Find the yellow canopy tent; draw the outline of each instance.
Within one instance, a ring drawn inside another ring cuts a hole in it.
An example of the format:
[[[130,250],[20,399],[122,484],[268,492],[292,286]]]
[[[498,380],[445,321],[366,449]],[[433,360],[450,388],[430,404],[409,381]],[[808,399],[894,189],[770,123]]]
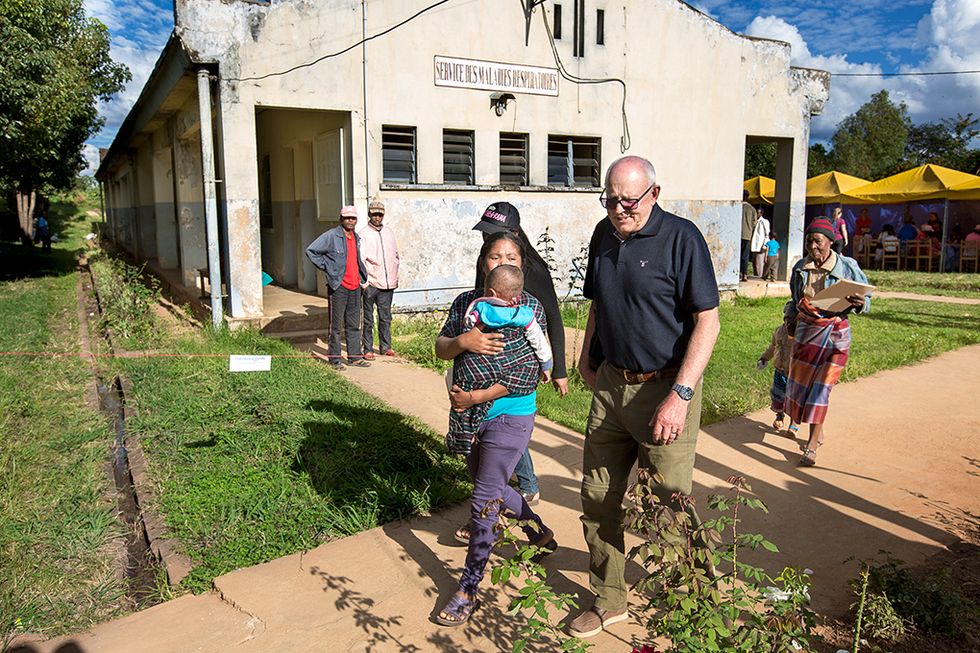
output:
[[[954,200],[980,200],[980,176],[973,179],[953,186],[949,190],[949,199]]]
[[[979,178],[973,175],[931,164],[927,164],[868,184],[848,191],[843,195],[845,203],[868,204],[880,204],[947,199],[947,193],[951,186],[962,184]]]
[[[927,164],[880,180],[852,190],[844,196],[849,203],[874,204],[917,202],[932,200],[944,200],[944,207],[942,223],[940,270],[945,269],[947,225],[950,199],[968,199],[966,193],[972,193],[969,189],[962,191],[963,195],[956,196],[957,191],[951,191],[953,187],[966,186],[980,181],[980,177],[966,173],[931,164]]]
[[[764,176],[759,176],[746,180],[743,184],[743,188],[749,192],[748,202],[755,203],[763,202],[770,205],[774,203],[775,189],[775,180]]]
[[[844,194],[859,187],[867,185],[869,181],[835,171],[831,171],[814,177],[807,180],[806,191],[806,204],[820,205],[824,204],[839,203],[843,201]]]

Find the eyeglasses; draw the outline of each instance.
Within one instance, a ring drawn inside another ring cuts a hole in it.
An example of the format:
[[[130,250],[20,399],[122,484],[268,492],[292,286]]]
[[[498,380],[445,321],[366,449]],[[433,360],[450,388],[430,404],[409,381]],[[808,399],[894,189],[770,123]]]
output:
[[[369,217],[381,217],[385,214],[381,213],[369,213]]]
[[[651,184],[639,198],[625,198],[607,197],[605,188],[600,195],[599,200],[600,204],[605,208],[615,207],[617,203],[625,211],[630,211],[635,210],[643,198],[651,191],[655,184]]]

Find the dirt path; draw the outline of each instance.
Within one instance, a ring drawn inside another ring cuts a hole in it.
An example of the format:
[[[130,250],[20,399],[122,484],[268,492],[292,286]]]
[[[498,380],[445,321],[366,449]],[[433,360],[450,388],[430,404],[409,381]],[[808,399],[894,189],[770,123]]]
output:
[[[953,542],[967,516],[980,513],[980,401],[980,346],[971,346],[921,363],[839,386],[834,390],[825,446],[819,452],[817,468],[799,469],[796,443],[766,431],[772,415],[765,410],[705,428],[699,444],[695,494],[702,502],[706,494],[724,487],[728,475],[742,474],[770,507],[770,513],[746,515],[744,530],[762,532],[779,546],[781,552],[768,560],[771,572],[788,563],[814,569],[813,605],[821,613],[840,616],[848,606],[847,582],[858,570],[854,559],[872,558],[882,549],[915,563]],[[452,594],[466,551],[452,541],[452,530],[467,517],[466,506],[457,506],[436,515],[388,525],[314,549],[220,577],[214,582],[219,593],[181,599],[94,629],[73,639],[82,652],[123,651],[137,637],[142,651],[194,650],[199,651],[509,651],[517,624],[504,612],[510,595],[484,583],[483,606],[470,624],[458,629],[442,629],[429,622],[434,609]],[[555,532],[562,548],[546,562],[556,589],[587,595],[587,557],[579,521],[581,435],[539,418],[531,447],[542,488],[541,514]],[[441,376],[399,359],[379,359],[371,368],[344,371],[353,382],[402,411],[415,415],[440,432],[445,428],[447,401]],[[627,650],[644,635],[641,625],[625,622],[594,639],[596,652]],[[39,645],[36,651],[53,651],[64,639]]]

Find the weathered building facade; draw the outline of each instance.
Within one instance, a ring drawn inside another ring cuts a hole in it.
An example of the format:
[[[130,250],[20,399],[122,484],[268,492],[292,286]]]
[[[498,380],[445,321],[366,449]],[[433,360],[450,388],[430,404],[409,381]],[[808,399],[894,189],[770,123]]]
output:
[[[737,285],[741,188],[746,143],[776,141],[778,173],[774,226],[789,256],[780,263],[784,274],[801,248],[809,123],[828,97],[828,74],[791,67],[789,45],[738,35],[678,0],[572,0],[531,4],[531,0],[271,0],[175,0],[175,31],[152,75],[102,163],[97,176],[105,184],[111,237],[137,257],[180,272],[181,283],[193,287],[200,269],[208,267],[208,242],[218,252],[229,317],[248,321],[263,315],[262,270],[279,285],[324,294],[323,281],[302,253],[306,245],[336,222],[341,204],[355,204],[363,212],[370,197],[382,198],[400,244],[402,277],[396,307],[440,305],[471,284],[480,235],[470,230],[487,204],[504,198],[518,207],[532,242],[548,228],[563,292],[572,265],[604,211],[597,201],[606,167],[624,152],[649,157],[657,167],[662,206],[696,222],[709,242],[721,287]],[[215,197],[217,236],[207,238],[209,189]],[[213,145],[214,165],[204,164]]]

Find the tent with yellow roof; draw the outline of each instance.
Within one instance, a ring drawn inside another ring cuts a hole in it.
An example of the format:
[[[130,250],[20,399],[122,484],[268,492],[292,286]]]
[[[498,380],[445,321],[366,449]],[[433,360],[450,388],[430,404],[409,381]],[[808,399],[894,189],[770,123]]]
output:
[[[868,184],[867,180],[835,171],[830,171],[807,180],[806,191],[806,203],[817,205],[836,203],[842,203],[844,195],[852,190]]]
[[[947,193],[952,186],[965,184],[968,182],[980,180],[977,176],[932,164],[927,164],[882,179],[851,190],[844,194],[844,201],[848,203],[869,204],[900,203],[918,201],[953,199]]]
[[[973,179],[950,187],[949,192],[949,199],[954,200],[980,200],[980,176]]]
[[[748,191],[749,195],[748,201],[751,203],[765,203],[771,205],[773,204],[775,195],[775,180],[764,176],[759,176],[746,180],[743,184],[743,188]]]
[[[944,200],[942,227],[940,269],[945,269],[946,247],[946,237],[948,232],[949,200],[954,199],[970,199],[972,192],[980,192],[973,189],[973,185],[980,181],[980,177],[933,164],[927,164],[891,176],[855,189],[845,195],[847,202],[862,204],[876,204],[918,202],[930,200]]]

